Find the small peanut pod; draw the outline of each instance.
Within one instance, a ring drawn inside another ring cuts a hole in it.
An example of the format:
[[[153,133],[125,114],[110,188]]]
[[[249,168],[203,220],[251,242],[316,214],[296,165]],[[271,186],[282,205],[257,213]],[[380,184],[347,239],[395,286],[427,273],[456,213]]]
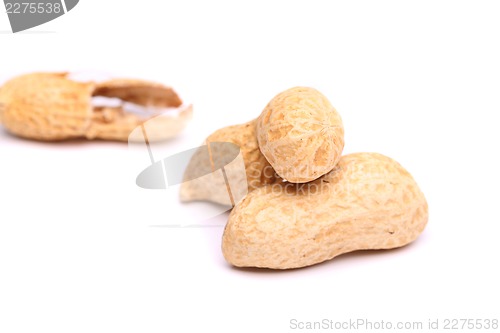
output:
[[[149,141],[158,141],[167,139],[179,133],[186,125],[192,114],[192,107],[182,105],[182,101],[172,89],[157,83],[130,79],[117,79],[99,83],[73,81],[67,73],[33,73],[16,77],[5,83],[0,89],[0,121],[9,132],[25,138],[48,141],[54,141],[79,138],[125,141],[134,139],[129,137],[134,129],[155,117],[160,118],[148,133]],[[156,117],[166,111],[175,111],[179,111],[175,117]]]
[[[242,182],[246,182],[248,186],[248,192],[267,184],[271,184],[279,179],[270,165],[259,149],[255,133],[255,127],[256,121],[255,120],[239,125],[235,125],[223,128],[216,131],[205,139],[205,145],[216,142],[228,142],[237,145],[240,149],[244,162],[246,177]],[[197,181],[185,182],[181,185],[180,194],[181,201],[187,202],[192,201],[204,200],[226,205],[231,205],[232,203],[227,197],[227,190],[224,183],[218,184],[201,180]],[[195,154],[186,169],[185,174],[185,179],[190,179],[199,169],[210,169],[210,167],[205,165],[207,159],[198,158],[200,154]]]
[[[232,210],[223,235],[222,248],[225,259],[234,266],[285,269],[304,267],[325,261],[341,254],[357,250],[398,248],[415,240],[423,230],[428,220],[428,207],[424,196],[410,174],[394,160],[379,154],[371,153],[357,153],[342,157],[338,165],[329,173],[313,182],[305,184],[279,183],[262,187],[251,192]]]
[[[332,170],[340,158],[344,145],[344,130],[341,117],[323,94],[313,88],[303,87],[295,87],[278,94],[269,103],[258,118],[256,131],[260,149],[279,176],[292,183],[303,183],[316,179]]]

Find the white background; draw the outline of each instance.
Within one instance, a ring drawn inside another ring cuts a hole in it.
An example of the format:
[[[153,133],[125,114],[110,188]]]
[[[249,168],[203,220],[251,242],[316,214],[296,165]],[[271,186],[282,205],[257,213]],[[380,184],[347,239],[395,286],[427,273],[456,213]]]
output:
[[[81,1],[70,13],[54,21],[19,34],[11,35],[6,14],[0,14],[0,80],[25,72],[55,70],[93,70],[160,81],[170,85],[195,105],[195,119],[183,136],[168,143],[170,150],[180,149],[180,142],[198,143],[217,128],[254,119],[275,94],[294,85],[310,85],[323,92],[342,115],[346,133],[345,152],[376,151],[396,159],[411,172],[428,199],[430,210],[429,226],[415,243],[399,250],[344,255],[326,263],[304,269],[282,272],[232,269],[224,260],[219,247],[223,228],[158,228],[150,226],[184,218],[168,214],[175,202],[166,202],[161,192],[143,190],[135,186],[135,177],[148,162],[143,156],[129,151],[126,144],[100,142],[40,143],[14,138],[0,128],[0,332],[290,332],[290,320],[315,321],[326,318],[338,321],[360,318],[393,321],[463,318],[499,318],[499,181],[500,43],[500,5],[499,1],[156,1]]]

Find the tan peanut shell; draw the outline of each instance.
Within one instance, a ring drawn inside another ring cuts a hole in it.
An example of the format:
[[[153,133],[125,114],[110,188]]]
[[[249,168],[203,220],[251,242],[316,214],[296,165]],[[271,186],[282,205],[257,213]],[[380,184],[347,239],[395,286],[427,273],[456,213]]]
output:
[[[342,157],[334,170],[313,182],[304,184],[278,183],[262,187],[251,192],[232,210],[223,235],[222,248],[224,256],[230,264],[240,267],[257,267],[279,269],[299,268],[322,262],[344,253],[358,250],[377,249],[389,249],[403,246],[415,240],[423,230],[428,220],[428,208],[425,197],[412,177],[400,164],[385,156],[373,153],[357,153]]]
[[[295,87],[280,93],[271,100],[258,118],[256,131],[260,149],[279,176],[292,183],[303,183],[316,179],[332,170],[340,158],[344,145],[344,130],[342,121],[340,116],[325,96],[315,89],[306,87]]]
[[[246,181],[248,185],[248,192],[265,185],[274,183],[279,179],[270,165],[259,149],[255,133],[255,120],[243,124],[231,126],[220,129],[216,131],[205,139],[204,144],[209,144],[215,142],[228,142],[233,143],[240,147],[244,162],[246,175]],[[204,200],[226,205],[232,205],[231,201],[227,197],[225,184],[215,184],[207,182],[185,182],[181,185],[180,194],[181,201],[187,202],[198,200]],[[189,178],[190,169],[206,168],[206,166],[197,164],[197,159],[193,158],[186,169],[186,177]]]
[[[101,83],[72,81],[66,73],[33,73],[16,77],[5,83],[0,89],[0,121],[9,132],[25,138],[48,141],[55,141],[76,138],[99,139],[127,141],[130,133],[136,128],[158,114],[140,114],[128,112],[123,106],[93,106],[92,97],[104,97],[113,98],[146,108],[160,109],[165,108],[176,108],[180,110],[179,114],[169,120],[162,120],[164,126],[156,127],[156,133],[149,133],[155,140],[164,140],[178,133],[178,128],[185,126],[192,113],[191,106],[181,108],[182,101],[172,89],[157,83],[139,80],[123,79],[107,81]]]

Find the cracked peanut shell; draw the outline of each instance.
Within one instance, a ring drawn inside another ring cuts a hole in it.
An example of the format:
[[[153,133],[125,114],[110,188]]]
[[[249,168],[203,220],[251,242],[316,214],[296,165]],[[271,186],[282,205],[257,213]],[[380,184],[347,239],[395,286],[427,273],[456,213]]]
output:
[[[158,111],[169,109],[178,109],[178,114],[173,117],[163,117],[148,135],[151,141],[167,139],[179,133],[186,125],[192,114],[192,106],[183,106],[180,98],[171,88],[152,82],[130,79],[117,79],[99,83],[93,82],[80,82],[71,80],[68,73],[33,73],[16,77],[5,83],[0,89],[0,121],[9,132],[24,138],[46,141],[55,141],[79,138],[127,141],[131,132],[136,128],[156,116]],[[114,105],[95,105],[93,98],[112,98]]]

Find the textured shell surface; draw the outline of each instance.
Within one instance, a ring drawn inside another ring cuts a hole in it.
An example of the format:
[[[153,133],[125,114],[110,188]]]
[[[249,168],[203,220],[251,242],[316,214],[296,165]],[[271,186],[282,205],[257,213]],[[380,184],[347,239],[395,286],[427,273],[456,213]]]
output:
[[[246,177],[245,181],[248,185],[248,192],[252,191],[267,184],[271,184],[280,180],[269,163],[259,149],[258,143],[256,138],[255,129],[256,120],[254,120],[243,124],[226,127],[218,130],[207,137],[204,144],[209,144],[215,142],[229,142],[237,145],[240,149],[244,161]],[[180,192],[181,200],[185,202],[199,200],[205,200],[227,205],[232,204],[225,194],[227,190],[224,183],[218,183],[216,184],[204,181],[198,182],[186,182],[182,184]],[[192,169],[205,169],[210,166],[199,165],[201,159],[197,159],[195,154],[186,170],[186,175],[188,179]]]
[[[149,140],[158,141],[167,139],[179,133],[186,125],[192,114],[192,107],[184,105],[173,89],[158,83],[133,79],[114,79],[98,83],[90,81],[84,82],[72,80],[70,73],[30,73],[13,78],[0,87],[0,121],[8,131],[21,137],[44,141],[55,141],[79,138],[127,141],[133,130],[155,117],[160,119],[153,124],[149,121]],[[118,101],[119,105],[107,106],[95,105],[94,97],[107,98]],[[158,117],[159,113],[178,108],[179,114],[174,117]],[[131,108],[142,112],[129,112]]]
[[[92,111],[90,103],[90,99],[93,89],[93,84],[72,81],[67,79],[65,73],[35,73],[19,76],[5,83],[0,89],[0,102],[2,109],[0,120],[11,133],[24,137],[42,140],[59,140],[79,137],[83,135],[90,124]]]
[[[294,183],[302,183],[314,180],[333,169],[340,158],[344,145],[344,130],[342,121],[339,114],[324,95],[314,88],[304,87],[295,87],[280,93],[271,100],[258,118],[256,130],[259,146],[261,151],[280,177]]]
[[[306,184],[278,183],[262,187],[248,194],[232,211],[224,232],[222,246],[223,254],[228,262],[238,267],[258,267],[280,269],[298,268],[323,262],[341,254],[357,250],[380,249],[389,249],[403,246],[415,240],[425,228],[428,218],[428,209],[426,199],[411,175],[397,162],[383,155],[372,153],[358,153],[344,156],[334,170],[315,181]]]

